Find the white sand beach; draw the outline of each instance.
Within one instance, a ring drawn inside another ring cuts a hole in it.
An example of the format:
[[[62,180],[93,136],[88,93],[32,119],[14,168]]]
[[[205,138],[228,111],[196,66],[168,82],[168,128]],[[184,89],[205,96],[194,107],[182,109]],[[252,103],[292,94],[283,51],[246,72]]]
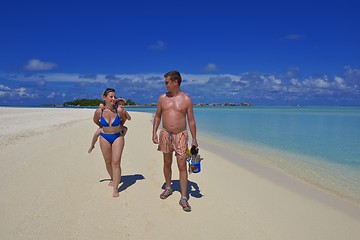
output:
[[[108,177],[98,142],[91,155],[87,152],[94,132],[97,128],[91,120],[95,109],[33,108],[14,108],[0,107],[0,194],[0,239],[68,239],[85,240],[113,238],[122,239],[260,239],[268,240],[291,239],[321,240],[360,239],[360,206],[334,196],[289,176],[277,169],[249,159],[239,153],[214,144],[198,135],[201,156],[205,159],[201,162],[202,170],[199,174],[191,174],[188,179],[191,190],[189,202],[193,211],[189,213],[184,212],[178,203],[180,197],[177,167],[173,163],[174,194],[164,201],[159,198],[164,182],[162,170],[162,156],[151,141],[152,115],[147,113],[130,112],[133,120],[125,122],[128,129],[122,161],[122,184],[119,198],[112,198],[112,190],[107,184]],[[234,164],[230,158],[240,158],[244,164]]]

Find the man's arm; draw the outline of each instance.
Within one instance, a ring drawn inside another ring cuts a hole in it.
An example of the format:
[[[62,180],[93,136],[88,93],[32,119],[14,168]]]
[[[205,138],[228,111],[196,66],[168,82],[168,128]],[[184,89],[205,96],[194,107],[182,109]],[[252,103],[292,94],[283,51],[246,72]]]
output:
[[[189,98],[188,103],[187,113],[188,123],[190,130],[190,132],[192,136],[192,141],[191,146],[195,146],[198,147],[198,145],[196,137],[196,123],[194,115],[193,106],[193,104],[191,98]]]
[[[157,109],[154,117],[153,124],[153,128],[152,137],[153,143],[158,144],[159,142],[157,132],[161,119],[162,112],[161,101],[161,96],[158,101]]]

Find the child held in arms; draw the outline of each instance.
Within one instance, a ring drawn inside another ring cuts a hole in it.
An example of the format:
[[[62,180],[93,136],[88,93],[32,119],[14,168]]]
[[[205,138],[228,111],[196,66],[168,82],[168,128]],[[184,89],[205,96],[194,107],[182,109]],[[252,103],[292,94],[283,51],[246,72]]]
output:
[[[126,121],[127,120],[131,120],[131,116],[129,114],[125,109],[126,100],[124,98],[120,98],[115,101],[115,105],[114,106],[117,110],[121,119],[121,123],[122,133],[125,137],[126,134],[128,129],[124,124]],[[94,134],[92,140],[90,148],[88,149],[88,153],[91,153],[94,148],[97,141],[100,135],[101,129],[103,128],[99,127]],[[104,104],[100,103],[99,106],[103,111],[104,109]]]

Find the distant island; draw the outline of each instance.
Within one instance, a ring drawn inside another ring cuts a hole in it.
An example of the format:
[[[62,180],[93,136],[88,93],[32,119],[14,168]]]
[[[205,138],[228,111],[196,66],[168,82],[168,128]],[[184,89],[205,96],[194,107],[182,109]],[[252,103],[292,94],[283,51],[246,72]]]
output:
[[[201,103],[193,104],[196,106],[252,106],[252,104],[247,102],[243,102],[239,103],[240,104],[225,102],[227,103],[213,103],[209,104],[205,103]]]
[[[83,98],[85,99],[79,99],[74,101],[68,102],[64,102],[63,106],[99,106],[100,103],[103,103],[103,100],[99,99],[87,99]],[[130,99],[127,99],[126,105],[138,105]]]
[[[242,102],[237,104],[235,103],[230,103],[226,102],[224,103],[195,103],[194,106],[201,106],[199,107],[204,106],[252,106],[252,104],[248,102]],[[157,103],[151,103],[149,104],[143,104],[143,106],[157,106]]]
[[[62,104],[45,104],[42,106],[49,107],[86,107],[99,106],[100,103],[103,103],[103,100],[99,99],[88,99],[82,98],[84,99],[80,99],[73,101],[65,102],[61,105]],[[197,103],[193,105],[196,106],[242,106],[247,107],[252,106],[252,103],[247,102],[235,103],[226,102],[224,103]],[[138,104],[131,100],[132,99],[127,99],[127,101],[126,105],[129,106],[151,106],[149,107],[157,106],[157,103],[143,104]]]

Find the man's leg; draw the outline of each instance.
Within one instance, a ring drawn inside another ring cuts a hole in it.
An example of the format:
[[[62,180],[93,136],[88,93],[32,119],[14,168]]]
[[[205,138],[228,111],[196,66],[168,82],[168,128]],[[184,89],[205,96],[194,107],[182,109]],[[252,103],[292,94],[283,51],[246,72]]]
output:
[[[166,186],[166,187],[170,187],[171,186],[172,172],[171,166],[172,164],[172,152],[168,153],[163,153],[163,157],[164,163],[163,170]]]
[[[188,175],[186,161],[186,159],[184,158],[177,157],[177,163],[179,171],[180,184],[181,192],[181,197],[186,197],[187,195],[187,191]]]
[[[182,207],[184,211],[189,212],[191,211],[191,207],[188,202],[187,195],[187,191],[188,175],[186,167],[186,159],[184,158],[177,157],[177,162],[179,170],[180,183],[181,191],[181,197],[179,203]]]
[[[172,152],[170,153],[163,153],[164,162],[163,171],[165,179],[165,182],[166,186],[164,191],[160,194],[160,198],[163,199],[165,199],[171,195],[172,195],[171,183],[172,173],[171,164],[172,166]]]

